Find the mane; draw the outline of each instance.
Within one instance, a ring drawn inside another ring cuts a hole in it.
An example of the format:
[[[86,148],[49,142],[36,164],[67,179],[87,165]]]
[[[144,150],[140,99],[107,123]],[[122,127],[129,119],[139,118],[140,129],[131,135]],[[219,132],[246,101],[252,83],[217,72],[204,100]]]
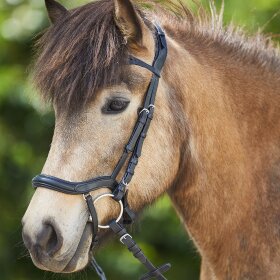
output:
[[[34,69],[34,80],[35,84],[45,99],[55,103],[60,108],[65,111],[77,110],[92,100],[100,88],[120,83],[122,79],[122,67],[128,63],[128,49],[124,38],[114,21],[114,5],[113,0],[99,0],[71,10],[69,15],[62,20],[49,27],[36,45],[38,49],[38,55]],[[210,13],[200,6],[195,11],[180,3],[176,4],[170,0],[165,1],[161,4],[144,0],[137,4],[146,10],[141,16],[146,20],[146,18],[156,18],[164,27],[168,35],[174,38],[185,46],[189,45],[195,40],[206,49],[217,49],[219,53],[224,52],[242,63],[253,64],[266,70],[276,72],[279,76],[280,68],[280,60],[279,49],[273,41],[267,36],[263,35],[259,32],[250,36],[241,28],[230,24],[223,27],[223,6],[218,13],[212,0],[209,0],[210,6]]]
[[[196,9],[192,9],[181,2],[175,2],[171,0],[166,0],[160,5],[153,3],[152,8],[155,9],[159,20],[163,24],[168,35],[180,43],[191,52],[196,52],[190,48],[193,45],[199,45],[200,51],[209,51],[213,50],[221,56],[226,55],[236,61],[249,65],[254,65],[263,69],[269,72],[273,72],[279,75],[280,69],[280,54],[279,43],[273,40],[271,36],[264,34],[261,29],[253,34],[249,34],[243,27],[237,26],[232,22],[228,25],[224,25],[224,0],[222,4],[220,11],[217,10],[213,0],[208,0],[209,6],[209,11],[204,8],[202,4],[195,1]]]

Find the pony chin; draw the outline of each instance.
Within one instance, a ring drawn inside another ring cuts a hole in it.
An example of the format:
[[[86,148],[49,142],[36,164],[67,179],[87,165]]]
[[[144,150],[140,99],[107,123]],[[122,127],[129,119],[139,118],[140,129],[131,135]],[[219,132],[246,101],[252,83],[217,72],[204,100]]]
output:
[[[63,273],[70,273],[79,271],[85,268],[88,264],[90,260],[91,254],[92,233],[91,225],[92,224],[88,223],[87,224],[84,231],[76,251],[74,255],[62,272]]]

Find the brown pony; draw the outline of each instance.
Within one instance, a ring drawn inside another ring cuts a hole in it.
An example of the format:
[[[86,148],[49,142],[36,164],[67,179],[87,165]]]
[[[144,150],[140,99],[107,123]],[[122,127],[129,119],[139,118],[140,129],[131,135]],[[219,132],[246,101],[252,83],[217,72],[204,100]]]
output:
[[[154,13],[138,9],[128,0],[101,0],[69,11],[53,0],[46,0],[49,16],[53,24],[39,41],[39,54],[35,67],[35,82],[45,98],[52,101],[56,116],[56,124],[51,148],[42,173],[71,181],[82,181],[97,176],[111,174],[131,133],[151,75],[146,69],[127,64],[129,53],[151,65],[155,50],[152,21],[158,22],[165,31],[169,51],[157,92],[155,116],[143,148],[143,154],[128,192],[128,202],[132,209],[137,212],[154,201],[165,192],[169,194],[178,213],[202,256],[201,279],[280,279],[280,59],[279,52],[268,39],[258,34],[252,38],[247,38],[242,31],[229,27],[222,27],[222,13],[218,15],[212,7],[212,17],[203,16],[195,17],[185,8],[175,16],[157,8]],[[92,233],[88,222],[88,210],[82,197],[64,194],[38,187],[23,218],[23,238],[35,265],[42,269],[57,272],[73,272],[84,268],[88,263]],[[118,204],[108,197],[96,205],[99,222],[104,224],[118,215]],[[92,196],[109,191],[103,189],[93,192]]]

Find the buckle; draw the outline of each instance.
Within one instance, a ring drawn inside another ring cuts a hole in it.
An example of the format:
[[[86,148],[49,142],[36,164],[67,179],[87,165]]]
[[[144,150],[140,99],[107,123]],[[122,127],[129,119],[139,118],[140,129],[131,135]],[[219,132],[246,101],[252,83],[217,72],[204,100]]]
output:
[[[126,187],[130,186],[129,185],[129,183],[127,183],[124,181],[124,177],[122,180],[122,184]]]
[[[147,108],[143,108],[139,113],[140,116],[142,112],[146,112],[146,114],[149,114],[149,110]]]
[[[91,197],[91,194],[89,193],[85,193],[87,194],[83,194],[83,197],[85,201],[86,201],[88,197]]]
[[[125,238],[130,237],[132,240],[132,236],[127,233],[125,234],[120,238],[120,242],[123,244],[124,244],[123,239],[127,239]]]

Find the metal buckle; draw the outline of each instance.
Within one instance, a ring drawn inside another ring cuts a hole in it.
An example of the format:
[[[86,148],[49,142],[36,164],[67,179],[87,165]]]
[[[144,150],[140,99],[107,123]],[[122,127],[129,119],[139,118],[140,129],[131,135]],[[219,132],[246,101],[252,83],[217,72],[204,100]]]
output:
[[[149,110],[147,108],[143,108],[139,113],[140,116],[142,112],[146,112],[146,114],[149,114]]]
[[[132,240],[132,236],[127,233],[125,234],[120,238],[120,242],[123,244],[124,244],[123,239],[126,239],[126,237],[130,237]]]
[[[122,184],[126,187],[130,186],[129,185],[129,183],[127,183],[124,181],[124,177],[122,180]]]
[[[83,197],[85,201],[86,201],[89,196],[90,198],[91,194],[89,193],[85,193],[87,194],[83,194]]]
[[[98,196],[93,200],[93,204],[94,204],[99,200],[105,197],[114,197],[114,195],[110,193],[107,193],[103,194],[99,196]],[[116,218],[116,222],[119,222],[121,219],[123,215],[124,209],[122,201],[121,200],[117,202],[120,204],[120,213],[117,219]],[[111,227],[109,225],[103,226],[105,225],[98,225],[98,227],[102,229],[107,229]]]
[[[151,108],[155,109],[155,105],[151,104],[147,107],[150,109]]]

